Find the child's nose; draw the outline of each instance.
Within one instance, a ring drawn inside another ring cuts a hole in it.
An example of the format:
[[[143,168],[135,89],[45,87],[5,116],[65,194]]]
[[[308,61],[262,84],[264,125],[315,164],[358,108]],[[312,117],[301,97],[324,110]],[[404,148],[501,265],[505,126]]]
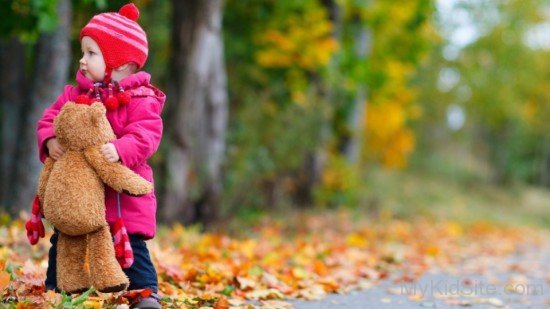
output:
[[[85,62],[84,55],[79,61],[80,64],[85,64]]]

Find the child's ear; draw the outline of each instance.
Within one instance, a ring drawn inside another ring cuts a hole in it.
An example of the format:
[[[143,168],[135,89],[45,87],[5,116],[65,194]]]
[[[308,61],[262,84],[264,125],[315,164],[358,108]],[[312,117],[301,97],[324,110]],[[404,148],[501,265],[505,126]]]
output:
[[[122,71],[126,70],[129,66],[130,64],[129,63],[125,64],[124,64],[114,69],[117,71]]]
[[[137,66],[135,63],[131,62],[124,64],[114,69],[117,71],[119,71],[119,72],[128,70],[129,72],[133,73],[137,71]]]
[[[98,102],[99,103],[93,103],[90,107],[92,111],[90,116],[92,125],[96,127],[100,125],[100,121],[104,116],[106,112],[106,109],[103,104]]]

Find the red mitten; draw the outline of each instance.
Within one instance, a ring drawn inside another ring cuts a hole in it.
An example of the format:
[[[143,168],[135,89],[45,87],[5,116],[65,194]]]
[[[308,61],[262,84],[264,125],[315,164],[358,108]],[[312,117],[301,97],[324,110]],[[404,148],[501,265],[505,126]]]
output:
[[[27,236],[31,245],[35,245],[39,239],[45,236],[45,231],[44,226],[41,219],[40,202],[38,196],[36,196],[33,203],[32,207],[31,218],[26,222],[25,227],[27,232]]]
[[[133,264],[134,260],[133,252],[130,243],[129,237],[126,229],[123,222],[122,218],[118,218],[115,222],[113,226],[111,231],[114,238],[115,255],[121,267],[125,269],[130,267]]]

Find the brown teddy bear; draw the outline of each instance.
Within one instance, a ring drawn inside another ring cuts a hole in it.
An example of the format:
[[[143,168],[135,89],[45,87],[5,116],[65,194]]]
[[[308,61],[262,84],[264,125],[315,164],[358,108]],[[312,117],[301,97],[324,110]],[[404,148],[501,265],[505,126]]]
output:
[[[125,290],[128,286],[129,282],[116,259],[113,243],[105,217],[104,183],[119,192],[125,192],[132,195],[143,195],[152,191],[152,184],[121,164],[108,162],[100,152],[100,146],[116,138],[106,116],[106,109],[100,102],[89,105],[67,102],[53,122],[56,137],[66,152],[57,162],[47,157],[39,179],[38,196],[45,217],[59,232],[57,255],[57,287],[69,293],[78,293],[86,290],[92,285],[101,292],[115,292]]]

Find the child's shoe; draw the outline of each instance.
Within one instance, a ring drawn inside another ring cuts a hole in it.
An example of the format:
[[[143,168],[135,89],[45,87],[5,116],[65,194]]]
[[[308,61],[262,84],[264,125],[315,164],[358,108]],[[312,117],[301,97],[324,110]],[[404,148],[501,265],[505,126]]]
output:
[[[132,290],[127,292],[122,296],[128,300],[130,304],[130,308],[145,309],[161,309],[162,307],[159,302],[160,297],[158,294],[154,293],[149,289],[144,289],[140,290]]]
[[[141,299],[135,306],[131,307],[133,308],[140,309],[162,309],[162,307],[156,298],[152,297],[149,297]]]

